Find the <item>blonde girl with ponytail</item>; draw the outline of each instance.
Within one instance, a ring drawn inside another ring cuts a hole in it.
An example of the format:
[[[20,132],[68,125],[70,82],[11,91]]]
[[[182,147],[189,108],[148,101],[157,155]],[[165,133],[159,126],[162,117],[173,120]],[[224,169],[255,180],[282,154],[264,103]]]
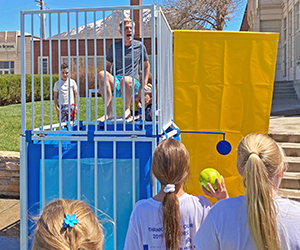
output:
[[[183,144],[174,139],[166,139],[159,144],[153,155],[151,172],[161,184],[161,189],[159,193],[152,198],[138,201],[135,206],[130,219],[124,250],[130,250],[165,249],[171,250],[186,249],[194,249],[195,247],[192,239],[206,216],[212,205],[206,198],[201,196],[197,197],[185,193],[183,187],[190,173],[190,164],[189,153]],[[227,192],[224,184],[215,192],[214,197],[227,197]]]
[[[206,249],[251,249],[261,250],[300,249],[300,203],[279,197],[278,194],[278,189],[282,180],[285,167],[284,160],[285,155],[282,149],[274,140],[267,136],[262,134],[249,134],[240,141],[237,150],[237,169],[242,178],[246,194],[242,196],[237,197],[218,202],[210,212],[194,238],[195,243],[197,250]]]

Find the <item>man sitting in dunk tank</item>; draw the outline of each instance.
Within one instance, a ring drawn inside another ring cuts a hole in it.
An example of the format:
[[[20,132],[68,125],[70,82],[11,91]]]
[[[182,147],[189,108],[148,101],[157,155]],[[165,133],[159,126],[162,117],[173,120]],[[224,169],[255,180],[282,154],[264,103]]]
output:
[[[124,96],[125,100],[125,112],[124,116],[126,120],[131,117],[130,105],[132,97],[132,87],[134,87],[135,93],[136,95],[141,84],[143,84],[145,90],[149,90],[150,88],[147,83],[150,71],[150,67],[148,55],[145,46],[139,41],[131,39],[134,32],[135,23],[130,20],[132,19],[127,18],[120,22],[119,27],[121,35],[123,34],[122,26],[124,21],[124,47],[123,44],[123,39],[110,45],[106,59],[106,72],[102,70],[99,74],[99,90],[104,102],[105,102],[105,84],[106,86],[106,103],[104,103],[106,107],[107,113],[98,119],[98,121],[102,122],[113,118],[112,109],[112,94],[114,90],[114,84],[115,82],[116,97]],[[143,83],[139,83],[139,67],[142,61],[142,52],[144,55],[144,60],[143,64],[144,70],[144,76]],[[123,65],[123,46],[125,50],[124,54],[125,56],[125,65]],[[115,59],[113,56],[113,46],[115,46]],[[115,64],[115,74],[114,76],[113,64]],[[132,52],[134,55],[134,63],[132,60]],[[123,89],[123,80],[125,83],[125,89]],[[125,72],[124,77],[123,76],[123,66]],[[134,77],[134,81],[132,81],[132,74]],[[135,65],[132,68],[132,62]]]

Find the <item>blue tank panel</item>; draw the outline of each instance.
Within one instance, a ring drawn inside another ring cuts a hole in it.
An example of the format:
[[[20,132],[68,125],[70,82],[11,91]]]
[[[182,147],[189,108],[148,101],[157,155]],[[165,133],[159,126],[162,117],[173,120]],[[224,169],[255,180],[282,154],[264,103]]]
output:
[[[114,249],[114,227],[111,221],[115,221],[117,226],[117,249],[123,249],[124,244],[131,212],[133,208],[133,183],[132,176],[135,176],[135,200],[146,199],[152,196],[151,169],[151,164],[153,148],[153,140],[143,141],[146,137],[152,136],[152,128],[147,125],[147,130],[145,135],[139,135],[135,142],[135,158],[133,159],[132,145],[132,141],[120,141],[121,137],[128,137],[131,135],[109,135],[109,129],[104,137],[112,136],[112,141],[101,141],[102,135],[94,135],[95,126],[88,126],[88,136],[88,141],[80,141],[80,156],[78,157],[78,142],[61,140],[61,147],[62,157],[61,161],[62,167],[62,198],[69,199],[78,199],[78,186],[80,191],[79,199],[85,201],[95,212],[105,228],[106,234],[105,241],[105,249]],[[45,199],[45,204],[59,197],[59,139],[64,136],[70,136],[70,134],[65,134],[61,135],[56,135],[58,140],[44,140],[44,146],[45,158],[44,163],[45,169],[44,184],[42,181],[42,145],[41,141],[34,141],[28,144],[28,209],[30,214],[37,215],[42,208],[42,200]],[[114,165],[113,154],[114,156],[113,147],[114,141],[116,141],[116,171],[115,176],[116,180],[115,189],[113,185],[114,175],[113,171]],[[99,137],[100,141],[97,141],[97,156],[96,160],[97,172],[97,177],[95,178],[95,137]],[[78,158],[80,162],[80,179],[81,185],[78,184]],[[33,234],[34,224],[29,220],[30,235]],[[116,205],[116,217],[114,220],[114,194]],[[174,138],[180,140],[179,130],[178,133]],[[132,174],[134,161],[134,169],[135,175]],[[134,129],[139,129],[138,124]],[[169,129],[165,132],[169,132],[173,129]],[[44,195],[41,193],[44,187]],[[158,142],[157,136],[154,140]],[[114,126],[111,124],[108,129]],[[85,130],[84,126],[80,128]],[[96,178],[97,184],[95,185]]]

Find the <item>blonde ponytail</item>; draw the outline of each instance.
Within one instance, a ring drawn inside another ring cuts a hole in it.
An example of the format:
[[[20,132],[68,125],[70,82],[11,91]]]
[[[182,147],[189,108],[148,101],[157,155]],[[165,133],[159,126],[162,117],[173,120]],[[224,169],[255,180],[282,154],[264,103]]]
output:
[[[238,153],[237,164],[240,172],[243,177],[244,186],[246,190],[247,208],[248,221],[250,232],[257,250],[267,249],[272,250],[280,250],[280,243],[277,228],[277,211],[276,204],[274,201],[273,192],[277,187],[275,186],[277,175],[281,168],[284,156],[282,150],[273,139],[261,134],[250,134],[242,139],[238,147]]]
[[[250,229],[251,234],[253,238],[256,249],[265,249],[280,250],[280,246],[277,232],[276,211],[274,200],[272,195],[272,191],[271,184],[268,178],[268,175],[264,166],[259,156],[252,154],[249,158],[245,166],[245,180],[247,180],[246,187],[247,206],[248,216],[248,221]]]

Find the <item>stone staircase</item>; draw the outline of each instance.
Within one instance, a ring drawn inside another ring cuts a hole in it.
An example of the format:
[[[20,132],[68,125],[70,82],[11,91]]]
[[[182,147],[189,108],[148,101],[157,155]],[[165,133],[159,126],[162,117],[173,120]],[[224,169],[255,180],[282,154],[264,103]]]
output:
[[[288,162],[289,166],[287,170],[284,174],[284,176],[280,187],[279,194],[284,197],[287,197],[294,200],[300,201],[300,133],[298,134],[269,134],[273,139],[279,143],[279,144],[284,150],[286,154],[286,161]]]
[[[299,115],[300,113],[300,99],[297,98],[297,95],[295,90],[293,86],[293,82],[291,81],[275,81],[274,84],[273,95],[272,104],[271,115],[274,116],[290,116]]]
[[[281,196],[300,201],[300,115],[300,101],[297,97],[292,81],[275,81],[274,86],[271,115],[274,116],[270,118],[269,135],[282,146],[286,154],[286,161],[290,165],[284,175],[280,188],[279,193]]]
[[[293,82],[291,81],[275,81],[274,84],[273,95],[273,99],[297,99],[297,95],[295,90],[293,86]]]

